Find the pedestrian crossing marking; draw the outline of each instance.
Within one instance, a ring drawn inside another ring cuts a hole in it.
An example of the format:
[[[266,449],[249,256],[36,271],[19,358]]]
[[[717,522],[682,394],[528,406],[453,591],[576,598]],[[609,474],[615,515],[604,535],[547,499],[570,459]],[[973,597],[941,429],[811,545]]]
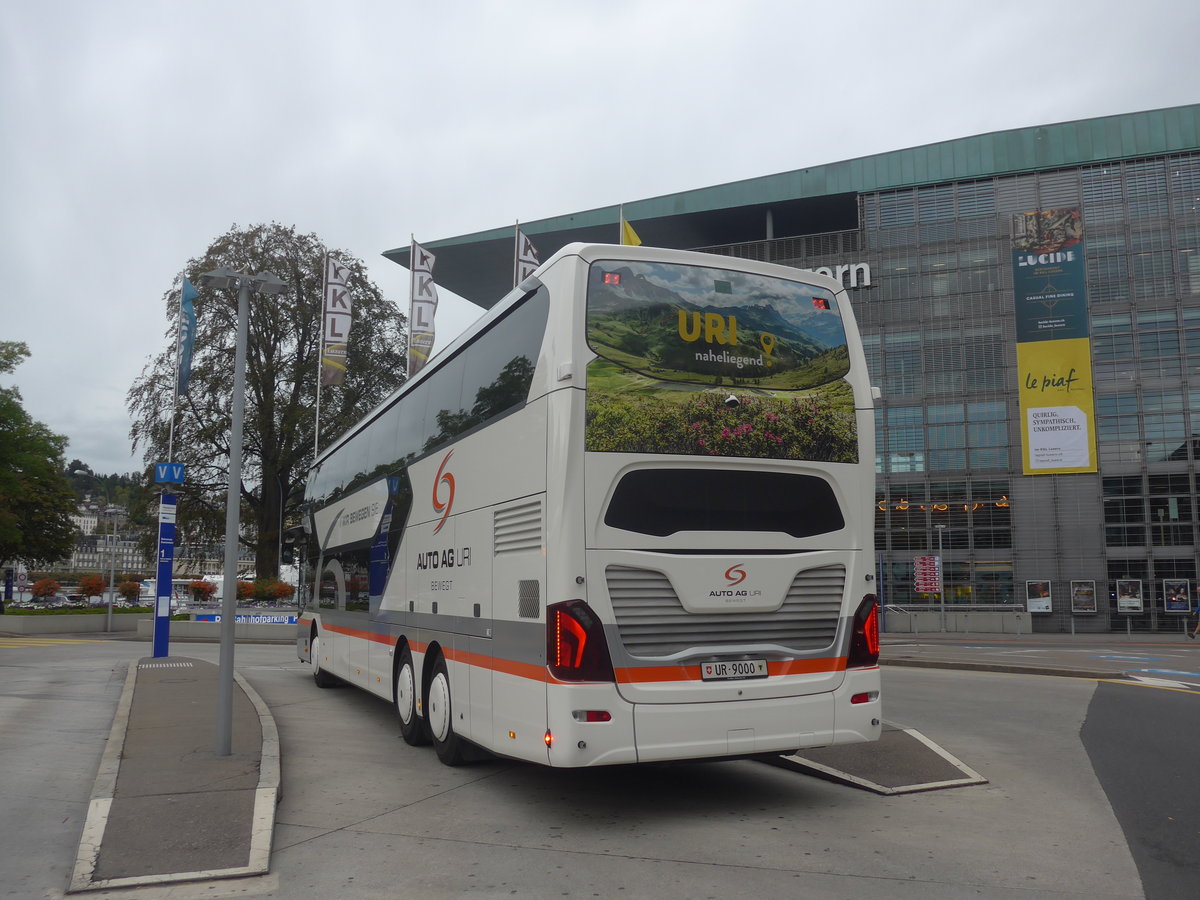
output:
[[[0,649],[43,648],[64,645],[75,645],[91,643],[106,643],[106,640],[88,639],[49,638],[11,637],[0,637]]]

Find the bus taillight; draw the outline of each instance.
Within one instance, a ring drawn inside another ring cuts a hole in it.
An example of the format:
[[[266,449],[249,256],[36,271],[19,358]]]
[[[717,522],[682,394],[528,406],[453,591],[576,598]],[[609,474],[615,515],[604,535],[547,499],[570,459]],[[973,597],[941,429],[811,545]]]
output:
[[[878,612],[878,601],[875,594],[866,594],[853,618],[850,648],[847,667],[860,667],[877,665],[880,651]]]
[[[564,681],[602,681],[613,682],[615,678],[602,624],[585,602],[578,599],[552,605],[547,610],[547,663],[551,673],[556,679]]]

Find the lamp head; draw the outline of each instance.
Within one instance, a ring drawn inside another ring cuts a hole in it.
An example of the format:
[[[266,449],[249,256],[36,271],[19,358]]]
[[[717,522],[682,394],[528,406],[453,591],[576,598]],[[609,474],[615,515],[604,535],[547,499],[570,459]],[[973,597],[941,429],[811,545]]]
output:
[[[234,272],[227,266],[221,266],[214,270],[200,275],[199,280],[202,286],[215,289],[229,289],[237,286],[238,274]]]
[[[251,284],[253,289],[258,293],[267,296],[280,294],[286,289],[287,283],[270,272],[263,272],[251,278]]]

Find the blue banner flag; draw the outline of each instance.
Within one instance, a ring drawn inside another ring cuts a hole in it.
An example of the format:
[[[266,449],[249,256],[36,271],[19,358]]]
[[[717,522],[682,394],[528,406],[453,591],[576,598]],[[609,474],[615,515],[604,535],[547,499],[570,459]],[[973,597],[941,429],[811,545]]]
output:
[[[200,295],[185,276],[181,293],[180,341],[178,380],[178,393],[183,396],[187,391],[195,338],[196,318],[193,301]]]

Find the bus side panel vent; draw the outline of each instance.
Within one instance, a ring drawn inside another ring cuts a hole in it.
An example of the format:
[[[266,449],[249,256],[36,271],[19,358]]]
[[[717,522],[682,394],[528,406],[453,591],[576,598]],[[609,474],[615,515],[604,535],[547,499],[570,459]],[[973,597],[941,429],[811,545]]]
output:
[[[520,580],[518,584],[518,617],[535,619],[540,618],[541,611],[540,606],[540,582],[536,580]]]
[[[493,528],[494,556],[498,557],[506,554],[527,551],[541,551],[543,544],[543,515],[541,498],[523,503],[494,511]]]

